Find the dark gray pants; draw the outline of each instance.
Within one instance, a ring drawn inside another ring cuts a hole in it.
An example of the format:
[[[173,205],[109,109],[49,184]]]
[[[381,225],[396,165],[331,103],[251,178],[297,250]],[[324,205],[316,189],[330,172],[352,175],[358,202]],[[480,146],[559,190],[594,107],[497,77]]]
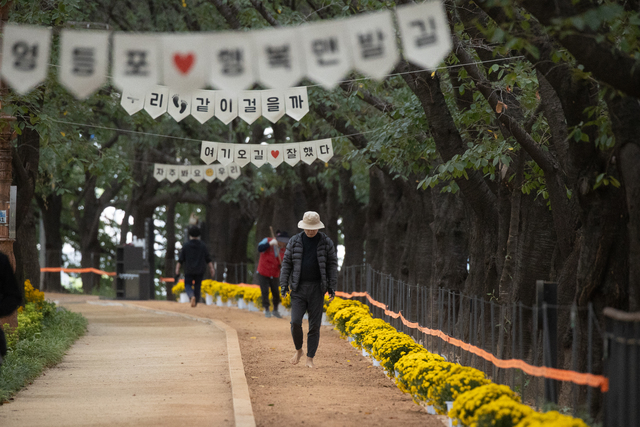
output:
[[[271,291],[273,306],[273,311],[277,311],[280,302],[279,279],[278,277],[272,277],[264,276],[257,272],[258,281],[261,291],[262,300],[263,308],[268,311],[270,307],[269,292]]]
[[[323,309],[324,297],[321,291],[321,286],[320,282],[303,282],[298,285],[296,290],[291,292],[291,332],[296,350],[302,349],[303,341],[302,321],[306,311],[309,315],[309,328],[307,336],[307,357],[314,358],[318,346]]]

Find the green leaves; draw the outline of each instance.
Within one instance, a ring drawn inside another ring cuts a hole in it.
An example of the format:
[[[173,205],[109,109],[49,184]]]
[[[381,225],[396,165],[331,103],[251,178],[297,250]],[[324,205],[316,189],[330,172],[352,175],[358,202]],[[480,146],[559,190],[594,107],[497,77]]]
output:
[[[620,183],[615,177],[611,176],[607,176],[606,173],[600,173],[596,178],[595,183],[593,187],[594,190],[598,188],[602,185],[606,186],[611,185],[616,188],[619,188],[621,184]]]

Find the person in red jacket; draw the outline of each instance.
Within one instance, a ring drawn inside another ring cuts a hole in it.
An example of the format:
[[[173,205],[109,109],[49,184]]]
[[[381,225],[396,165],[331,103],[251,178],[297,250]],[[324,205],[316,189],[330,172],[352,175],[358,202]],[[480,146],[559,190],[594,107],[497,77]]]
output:
[[[265,317],[269,318],[272,316],[279,318],[281,317],[277,310],[280,302],[279,282],[280,270],[282,261],[285,251],[285,247],[289,240],[289,236],[287,232],[282,232],[278,231],[275,238],[264,238],[258,245],[258,249],[260,256],[257,271],[257,277],[262,295],[262,303],[265,310]],[[269,291],[271,291],[273,302],[273,311],[270,312]]]

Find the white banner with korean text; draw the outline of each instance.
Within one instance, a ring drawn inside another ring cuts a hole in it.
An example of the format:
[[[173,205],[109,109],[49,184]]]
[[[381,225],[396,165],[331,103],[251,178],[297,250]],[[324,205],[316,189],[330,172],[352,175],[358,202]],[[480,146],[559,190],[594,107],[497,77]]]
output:
[[[230,178],[235,180],[241,176],[241,167],[237,164],[233,162],[226,165],[218,163],[210,165],[182,165],[160,164],[157,163],[153,165],[153,176],[158,181],[167,180],[172,183],[178,181],[185,183],[190,181],[199,182],[203,180],[207,182],[212,182],[216,179],[223,181]]]
[[[298,143],[258,144],[238,144],[206,141],[202,141],[201,148],[201,160],[207,164],[217,161],[224,166],[234,164],[240,167],[244,167],[250,163],[259,168],[268,162],[274,168],[286,163],[293,167],[301,161],[310,165],[317,159],[327,163],[334,155],[332,139],[323,139]]]
[[[379,80],[383,80],[401,59],[395,42],[399,33],[404,59],[427,69],[435,69],[451,51],[452,42],[445,8],[441,0],[432,0],[417,4],[401,5],[396,8],[397,29],[393,23],[393,10],[382,10],[339,19],[305,23],[301,25],[248,31],[191,32],[132,34],[114,31],[111,52],[105,41],[110,37],[110,31],[82,30],[62,30],[59,60],[61,83],[78,98],[84,98],[95,92],[104,82],[110,56],[112,60],[112,83],[119,89],[137,96],[160,83],[182,94],[210,88],[237,94],[258,83],[267,88],[282,90],[295,87],[305,76],[327,89],[333,89],[353,70]],[[52,29],[34,26],[9,23],[4,26],[3,43],[4,56],[0,72],[5,81],[18,93],[25,94],[47,78]]]
[[[166,112],[178,122],[190,115],[203,124],[214,116],[226,124],[238,117],[250,124],[262,116],[274,124],[286,114],[299,122],[309,111],[309,105],[307,87],[296,87],[283,90],[261,90],[234,92],[214,90],[198,90],[193,92],[172,89],[165,86],[157,85],[149,88],[146,94],[147,103],[151,107],[146,111],[155,119]],[[138,91],[125,90],[121,95],[121,106],[131,115],[141,110],[140,103],[144,104],[145,94]]]

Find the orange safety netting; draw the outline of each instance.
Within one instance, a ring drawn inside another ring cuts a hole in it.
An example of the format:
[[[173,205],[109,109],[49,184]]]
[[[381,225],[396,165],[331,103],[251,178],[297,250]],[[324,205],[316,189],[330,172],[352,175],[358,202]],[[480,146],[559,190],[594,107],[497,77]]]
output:
[[[518,359],[511,359],[505,360],[497,358],[492,354],[478,347],[447,335],[442,331],[419,326],[419,324],[414,322],[410,322],[400,313],[396,313],[387,309],[386,305],[373,299],[367,292],[359,292],[347,293],[338,291],[335,295],[346,298],[361,297],[366,297],[371,304],[384,310],[385,314],[395,319],[400,318],[403,324],[410,328],[417,329],[425,334],[435,336],[450,344],[463,349],[476,355],[490,362],[497,367],[505,369],[512,368],[520,369],[524,372],[532,376],[541,377],[583,385],[600,388],[602,392],[607,392],[609,388],[609,379],[601,375],[597,375],[555,368],[533,366],[522,360]]]
[[[114,272],[108,272],[101,270],[93,268],[73,268],[51,267],[44,267],[46,268],[41,268],[41,272],[54,272],[77,273],[93,273],[103,275],[111,276],[115,276],[117,274]]]

